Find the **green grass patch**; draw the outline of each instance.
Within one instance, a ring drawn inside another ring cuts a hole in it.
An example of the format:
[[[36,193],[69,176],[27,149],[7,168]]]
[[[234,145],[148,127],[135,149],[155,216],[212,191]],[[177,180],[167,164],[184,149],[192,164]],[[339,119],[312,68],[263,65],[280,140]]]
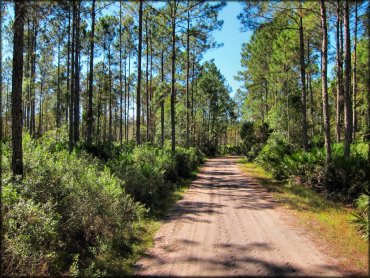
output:
[[[341,204],[335,203],[328,200],[323,196],[311,190],[293,182],[287,183],[277,181],[273,179],[271,174],[267,173],[264,169],[253,163],[249,163],[244,159],[240,159],[238,162],[242,171],[265,187],[280,204],[291,211],[297,218],[299,225],[303,226],[311,233],[313,237],[324,240],[327,244],[326,252],[333,257],[338,259],[339,264],[346,272],[364,275],[368,273],[368,242],[361,237],[354,225],[350,224],[350,220],[353,219],[353,209],[348,208]]]

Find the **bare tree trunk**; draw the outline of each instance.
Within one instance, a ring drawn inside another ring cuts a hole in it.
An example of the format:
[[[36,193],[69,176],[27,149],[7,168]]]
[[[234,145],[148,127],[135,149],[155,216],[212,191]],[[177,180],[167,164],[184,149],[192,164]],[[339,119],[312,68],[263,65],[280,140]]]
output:
[[[127,104],[127,58],[125,54],[124,63],[124,116],[124,123],[123,123],[125,128],[124,129],[124,136],[126,142],[127,140],[127,115],[128,111]]]
[[[87,119],[87,129],[86,127],[87,135],[87,145],[91,146],[92,142],[93,122],[93,76],[94,54],[94,44],[95,22],[95,4],[96,0],[92,0],[92,8],[91,12],[92,16],[91,30],[90,37],[90,57],[89,84],[88,98]]]
[[[107,130],[106,125],[107,127],[107,106],[106,101],[103,105],[103,112],[102,114],[104,115],[103,130],[103,141],[105,144],[106,140],[107,135],[106,137]]]
[[[100,141],[100,132],[101,124],[100,126],[101,110],[101,86],[100,84],[98,92],[98,96],[97,113],[97,123],[96,140],[96,141],[97,146]]]
[[[127,101],[128,99],[127,106],[127,120],[126,118],[127,126],[126,131],[127,135],[127,139],[126,139],[128,142],[129,134],[129,121],[130,103],[130,69],[130,52],[128,55],[128,71],[127,88]],[[134,131],[132,136],[134,137]],[[133,117],[134,117],[134,112],[133,115],[132,113]],[[134,121],[133,124],[132,122],[133,126],[134,126]]]
[[[356,110],[357,94],[357,75],[356,71],[357,45],[357,24],[358,4],[359,3],[355,2],[355,18],[354,43],[354,49],[353,51],[354,55],[353,60],[354,58],[353,67],[353,116],[353,139],[355,139],[357,130],[357,114]]]
[[[344,94],[344,116],[345,132],[344,153],[344,157],[347,159],[350,155],[350,146],[352,139],[352,121],[351,98],[351,55],[350,34],[349,11],[349,7],[348,0],[346,0],[344,4],[344,20],[345,42],[345,71]]]
[[[161,97],[161,103],[160,101],[161,111],[161,146],[163,149],[164,145],[164,100],[165,94],[163,93]],[[164,51],[162,47],[161,56],[161,81],[163,85],[164,79]],[[162,39],[162,46],[163,44],[163,37]]]
[[[57,81],[57,97],[56,122],[56,127],[59,128],[60,128],[61,122],[61,110],[60,112],[61,105],[60,101],[61,97],[60,78],[60,46],[61,42],[59,37],[58,40],[58,52],[57,65],[58,63],[57,70],[57,76],[58,74]]]
[[[13,61],[12,84],[12,92],[11,96],[12,104],[12,167],[13,175],[19,175],[23,176],[23,160],[22,137],[22,90],[23,68],[23,57],[24,39],[24,35],[25,5],[25,0],[15,0],[14,5],[14,12],[15,18],[13,28],[14,32],[13,47]]]
[[[70,43],[71,35],[71,11],[69,5],[68,7],[68,24],[67,31],[68,35],[67,44],[67,77],[66,92],[67,90],[66,97],[67,101],[66,102],[66,111],[65,120],[68,126],[69,112],[69,105],[70,99],[69,95],[70,89],[70,50],[71,41]]]
[[[119,132],[120,145],[122,148],[123,140],[123,89],[122,70],[122,3],[123,2],[119,1],[120,10],[119,11],[119,59],[119,72],[120,92],[120,114],[119,121],[120,125]]]
[[[322,60],[321,58],[322,66],[321,64],[322,70],[321,76],[322,80],[322,91],[323,113],[324,128],[325,138],[325,143],[326,157],[325,162],[327,166],[331,159],[331,152],[330,129],[330,122],[328,104],[328,100],[327,77],[327,48],[328,40],[327,29],[326,10],[324,0],[320,0],[321,23],[322,33]]]
[[[315,123],[314,110],[314,106],[313,93],[311,81],[311,71],[309,68],[307,75],[307,89],[310,93],[310,113],[312,126],[311,133],[312,138],[314,135]],[[309,67],[310,65],[310,42],[308,38],[307,43],[307,63]]]
[[[140,0],[139,9],[139,29],[138,60],[138,67],[137,94],[136,99],[137,97],[136,104],[136,110],[137,108],[136,115],[136,145],[140,145],[141,141],[140,134],[140,114],[141,110],[140,103],[141,81],[141,66],[142,46],[142,24],[143,4],[143,0]]]
[[[195,143],[195,114],[194,97],[194,86],[195,68],[195,52],[194,54],[192,64],[192,76],[191,93],[191,110],[192,128],[192,145],[196,144]]]
[[[109,108],[108,114],[109,118],[108,137],[108,141],[111,142],[112,142],[112,82],[111,63],[111,59],[110,46],[108,46],[108,65],[109,83],[109,103],[108,110]]]
[[[27,93],[27,97],[25,105],[25,113],[24,111],[25,117],[25,127],[29,132],[30,130],[30,120],[31,100],[31,90],[30,86],[31,66],[31,60],[32,52],[31,54],[32,48],[32,39],[31,35],[32,31],[30,17],[28,17],[27,24],[27,49],[26,60],[25,77],[27,80],[27,87],[26,91]],[[0,101],[0,105],[1,107],[1,103]],[[0,26],[2,26],[1,23]]]
[[[190,64],[190,47],[189,43],[190,39],[190,11],[188,11],[187,16],[187,37],[186,48],[187,56],[186,75],[186,146],[188,147],[190,144],[190,132],[189,127],[190,129],[189,107],[190,106],[189,99],[189,84]],[[188,4],[189,6],[189,2],[188,0]]]
[[[74,79],[75,71],[75,33],[76,17],[75,4],[73,1],[72,8],[72,28],[71,33],[72,31],[71,52],[71,84],[70,88],[69,105],[69,152],[73,152],[72,151],[74,145],[73,128],[74,119],[73,121],[74,115],[74,108],[73,110],[74,102],[74,95],[75,77]]]
[[[302,9],[302,5],[300,2],[300,20],[299,27],[300,49],[300,61],[301,81],[302,85],[301,98],[302,103],[301,107],[302,119],[302,143],[304,151],[308,151],[307,127],[307,118],[306,97],[305,75],[304,47],[304,35],[303,30]]]
[[[341,26],[340,5],[340,4],[339,0],[337,0],[337,18],[336,27],[337,31],[336,36],[337,58],[337,84],[336,105],[336,141],[340,143],[341,137],[341,114],[343,103],[343,97],[342,66],[342,56],[340,32]]]
[[[149,36],[150,42],[149,40],[150,48],[150,70],[149,89],[149,124],[150,128],[149,139],[153,144],[153,138],[155,134],[155,126],[153,126],[154,123],[152,115],[152,107],[153,91],[152,87],[153,73],[153,46],[152,42],[151,27],[149,30]]]
[[[76,35],[75,42],[76,46],[75,47],[75,82],[74,86],[75,90],[74,97],[74,114],[73,121],[74,119],[73,125],[74,144],[75,143],[79,141],[79,128],[80,114],[79,116],[80,108],[80,71],[79,63],[80,49],[80,38],[79,40],[80,34],[79,36],[80,30],[80,3],[79,0],[76,9],[76,32],[75,37]]]
[[[32,46],[31,67],[31,81],[30,86],[31,94],[30,92],[31,98],[31,102],[30,123],[30,132],[31,136],[34,136],[36,131],[36,121],[35,119],[36,115],[35,111],[36,107],[35,86],[36,65],[36,58],[37,38],[37,31],[36,20],[34,17],[33,22],[33,31]]]
[[[148,25],[148,19],[146,18],[145,22],[146,42],[146,142],[149,142],[149,44]]]
[[[175,97],[176,93],[175,88],[176,81],[175,74],[176,68],[175,70],[176,54],[176,33],[175,35],[176,29],[176,1],[173,2],[175,2],[173,7],[172,16],[172,54],[171,61],[172,65],[171,70],[171,119],[171,149],[172,153],[175,153],[176,144],[175,129],[176,128],[175,123]]]
[[[39,115],[38,136],[40,136],[42,135],[43,117],[43,82],[44,82],[43,78],[44,74],[43,71],[40,71],[40,89],[39,106]]]

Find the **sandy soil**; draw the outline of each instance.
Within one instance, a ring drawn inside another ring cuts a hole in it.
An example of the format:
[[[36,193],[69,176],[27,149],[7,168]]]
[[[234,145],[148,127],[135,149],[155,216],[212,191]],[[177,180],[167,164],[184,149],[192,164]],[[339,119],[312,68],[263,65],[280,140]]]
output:
[[[140,275],[188,276],[329,276],[337,276],[341,275],[334,269],[335,261],[321,253],[299,227],[291,224],[291,220],[281,207],[277,206],[271,196],[264,188],[242,173],[236,163],[237,157],[224,157],[208,160],[182,200],[178,202],[155,236],[155,246],[135,265],[135,274]]]

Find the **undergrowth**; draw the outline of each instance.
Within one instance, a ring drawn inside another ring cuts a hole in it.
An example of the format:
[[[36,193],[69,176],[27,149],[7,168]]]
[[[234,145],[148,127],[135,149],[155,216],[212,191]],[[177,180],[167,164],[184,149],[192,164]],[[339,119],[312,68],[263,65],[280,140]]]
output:
[[[194,148],[177,148],[176,154],[172,154],[169,148],[163,150],[157,147],[146,145],[135,147],[130,143],[120,146],[112,144],[101,144],[94,146],[78,145],[70,155],[67,149],[67,135],[51,131],[37,139],[32,139],[25,133],[23,142],[24,156],[24,177],[12,177],[11,172],[11,147],[6,143],[3,149],[3,189],[4,231],[3,275],[8,276],[29,275],[33,276],[56,275],[81,276],[96,276],[129,274],[133,263],[152,242],[153,233],[158,227],[158,216],[165,211],[175,198],[178,190],[204,160],[203,154]],[[60,136],[56,144],[55,137]]]

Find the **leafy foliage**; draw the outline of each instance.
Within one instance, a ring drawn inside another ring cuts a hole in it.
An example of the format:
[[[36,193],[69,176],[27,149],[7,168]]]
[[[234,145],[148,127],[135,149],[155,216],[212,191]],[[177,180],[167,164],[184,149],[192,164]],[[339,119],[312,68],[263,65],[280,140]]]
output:
[[[116,175],[125,181],[125,189],[138,201],[153,209],[161,207],[169,193],[176,188],[176,183],[180,182],[182,178],[189,178],[191,174],[203,161],[203,154],[198,150],[194,148],[187,149],[179,147],[176,151],[175,155],[172,155],[170,148],[162,149],[147,145],[143,145],[135,148],[132,152],[124,152],[116,159],[109,162],[110,166]]]
[[[240,135],[243,142],[244,153],[247,159],[252,160],[256,157],[263,147],[266,142],[268,138],[269,132],[267,123],[257,126],[254,122],[246,122],[242,124]]]
[[[313,148],[310,152],[296,151],[293,146],[288,144],[282,140],[271,136],[256,159],[262,166],[270,171],[276,179],[289,179],[304,185],[312,187],[316,190],[320,191],[324,191],[330,196],[332,195],[347,200],[352,200],[357,197],[368,187],[369,175],[368,144],[364,143],[351,144],[351,156],[348,160],[343,158],[343,146],[339,144],[333,145],[333,155],[332,160],[328,166],[325,166],[325,153],[323,148]]]
[[[358,228],[363,237],[368,240],[369,238],[369,204],[370,206],[369,197],[370,199],[369,194],[361,194],[358,199],[357,198],[355,202],[356,206],[356,210],[353,214],[353,219],[350,221],[355,224]]]
[[[9,148],[5,148],[4,165],[4,232],[5,236],[3,265],[6,275],[50,275],[64,272],[79,275],[88,275],[96,273],[102,273],[96,263],[105,254],[116,254],[125,258],[131,253],[133,234],[137,234],[138,223],[146,218],[147,210],[138,200],[150,208],[159,208],[163,201],[174,189],[181,178],[187,178],[203,160],[202,154],[194,148],[181,149],[173,156],[170,151],[144,145],[135,149],[125,145],[117,155],[118,147],[107,147],[106,157],[96,154],[102,161],[87,153],[82,146],[69,155],[65,144],[54,143],[56,132],[49,132],[37,140],[33,140],[26,135],[23,142],[25,157],[25,177],[21,180],[13,179],[10,169],[11,158]],[[111,156],[106,167],[103,162]]]

